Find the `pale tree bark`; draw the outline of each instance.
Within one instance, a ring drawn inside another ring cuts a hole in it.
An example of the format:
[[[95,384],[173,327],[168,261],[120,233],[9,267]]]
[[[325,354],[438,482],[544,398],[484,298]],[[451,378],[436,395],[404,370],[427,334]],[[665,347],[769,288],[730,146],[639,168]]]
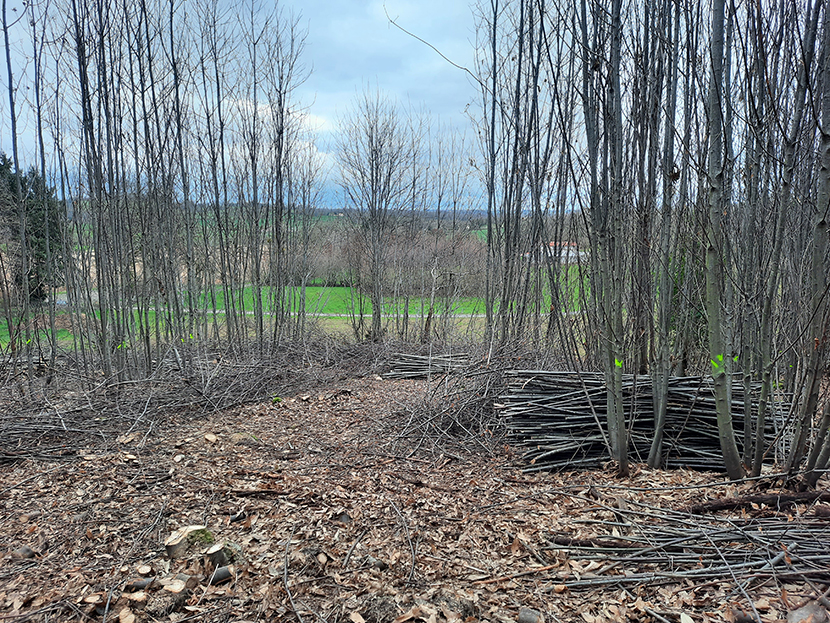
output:
[[[808,102],[807,96],[812,69],[821,3],[817,2],[813,7],[808,1],[806,12],[808,17],[803,40],[796,42],[800,51],[800,63],[793,106],[788,115],[791,119],[789,129],[784,136],[782,190],[773,232],[773,247],[770,261],[764,272],[766,287],[764,291],[758,336],[761,379],[762,384],[754,433],[751,475],[760,476],[765,447],[765,435],[766,417],[772,389],[772,375],[775,362],[772,355],[772,335],[774,304],[778,297],[781,274],[781,264],[785,233],[786,216],[792,204],[792,190],[796,166],[795,157],[797,142],[802,133],[802,122]],[[756,18],[758,22],[757,33],[756,60],[760,75],[768,74],[763,70],[766,57],[763,41],[760,7]],[[779,122],[784,129],[788,128],[787,121],[783,120]],[[766,92],[766,86],[761,84],[758,93]]]
[[[483,110],[485,118],[484,129],[486,137],[485,142],[486,171],[485,176],[485,190],[487,199],[486,218],[486,233],[487,259],[485,271],[485,344],[489,345],[490,355],[495,337],[495,316],[494,309],[496,300],[495,277],[495,265],[497,260],[496,201],[496,167],[497,159],[496,136],[496,116],[498,104],[499,61],[498,54],[498,35],[499,19],[501,12],[499,0],[490,0],[489,9],[482,18],[486,31],[485,43],[488,52],[487,61],[483,72],[487,79],[481,81]]]
[[[54,270],[51,243],[51,208],[46,190],[47,181],[46,172],[46,156],[43,123],[44,105],[42,99],[42,85],[44,81],[44,71],[43,67],[45,26],[48,10],[48,4],[45,8],[42,16],[36,15],[34,3],[28,7],[33,49],[35,105],[37,140],[37,153],[39,161],[40,173],[44,186],[42,210],[44,215],[43,228],[42,234],[45,238],[46,270],[48,294],[49,324],[48,336],[50,367],[53,367],[57,353],[56,342],[54,282],[52,276]]]
[[[185,264],[187,292],[185,297],[186,301],[187,317],[186,334],[179,337],[184,340],[192,339],[196,314],[197,287],[195,277],[195,266],[193,230],[193,210],[191,205],[190,184],[188,163],[185,156],[185,136],[184,117],[181,92],[182,88],[181,68],[174,29],[175,15],[175,0],[169,0],[169,54],[173,78],[174,109],[176,141],[176,149],[179,167],[180,181],[182,188],[182,217],[184,221],[186,237],[186,247]],[[189,353],[190,349],[186,349],[186,361],[189,361]]]
[[[810,259],[809,284],[809,308],[811,313],[805,345],[808,350],[804,355],[805,377],[802,400],[799,405],[793,442],[786,464],[786,470],[792,473],[798,470],[805,455],[810,430],[817,411],[822,373],[822,363],[826,356],[830,313],[828,302],[827,252],[830,233],[830,13],[825,4],[822,45],[819,62],[820,98],[820,116],[817,120],[819,135],[819,162],[816,213],[813,220],[812,253]],[[826,412],[819,429],[824,429],[824,439],[816,439],[807,464],[807,481],[814,485],[820,476],[820,459],[826,464],[830,451],[822,446],[828,443],[826,437],[826,423],[828,416]]]
[[[244,127],[242,140],[244,144],[245,162],[244,181],[237,186],[248,212],[246,222],[248,228],[247,251],[249,255],[253,296],[253,312],[256,341],[260,354],[264,353],[265,330],[264,321],[262,263],[263,259],[263,231],[267,224],[267,207],[260,201],[260,167],[263,154],[263,138],[261,134],[260,87],[264,50],[271,19],[270,15],[263,21],[257,13],[257,4],[255,0],[250,0],[243,32],[243,39],[247,56],[239,70],[247,87],[247,110],[242,112]]]
[[[581,3],[578,18],[578,29],[582,43],[582,107],[586,133],[587,163],[589,172],[588,231],[591,253],[591,281],[592,313],[595,318],[593,331],[589,326],[588,339],[597,339],[596,345],[588,346],[601,354],[599,358],[606,382],[606,416],[611,457],[616,461],[620,474],[628,474],[628,435],[622,395],[622,376],[625,363],[623,318],[625,225],[627,212],[624,196],[625,166],[623,156],[624,131],[623,127],[621,77],[622,53],[622,2],[615,0],[611,7],[609,29],[604,11],[597,3],[592,4],[590,13],[592,30],[589,34],[589,15],[586,2]],[[604,139],[604,149],[600,150],[600,136]],[[603,62],[606,48],[608,52],[607,61]]]
[[[233,257],[233,231],[231,209],[228,198],[228,170],[225,159],[227,118],[224,106],[225,98],[233,95],[226,92],[225,68],[221,61],[235,43],[219,9],[218,0],[207,0],[200,7],[200,61],[202,104],[205,111],[205,128],[199,137],[205,144],[208,161],[211,212],[215,226],[215,237],[219,259],[219,273],[227,339],[232,348],[242,345],[244,332],[239,323],[235,293],[237,288]],[[215,301],[217,297],[212,295],[212,304],[219,309]],[[222,334],[217,327],[216,335]]]
[[[610,79],[608,98],[611,108],[608,115],[607,128],[610,157],[610,231],[606,238],[604,253],[603,290],[605,325],[605,339],[606,354],[605,363],[609,435],[619,474],[625,476],[629,474],[628,437],[622,391],[622,379],[624,359],[623,298],[622,268],[623,246],[623,175],[622,97],[620,80],[622,37],[621,0],[614,0],[612,4],[611,22]]]
[[[29,269],[27,234],[26,211],[23,196],[18,148],[16,103],[9,34],[9,26],[6,0],[2,0],[2,10],[5,56],[8,82],[9,116],[12,147],[12,160],[15,171],[15,199],[19,221],[18,226],[19,230],[21,285],[22,316],[21,320],[27,364],[27,372],[30,379],[32,375],[31,334],[29,323],[29,311],[30,301],[28,277]],[[16,332],[9,322],[9,330],[14,351],[18,348]],[[14,365],[18,363],[15,356]]]
[[[724,158],[726,147],[723,107],[724,103],[724,36],[725,0],[713,0],[712,27],[710,52],[711,58],[711,68],[708,101],[709,131],[708,165],[708,214],[706,248],[706,308],[711,366],[714,385],[719,439],[727,474],[733,479],[743,478],[745,474],[733,429],[726,348],[722,316],[725,274],[724,213],[726,208],[725,193],[725,165]]]
[[[518,291],[520,244],[522,229],[523,193],[527,163],[524,132],[520,129],[525,120],[524,77],[527,61],[525,39],[527,35],[527,0],[520,0],[516,27],[516,47],[509,59],[515,63],[512,76],[504,76],[513,83],[503,85],[503,89],[510,89],[507,101],[500,101],[502,137],[502,149],[507,149],[500,165],[502,169],[501,188],[502,192],[501,207],[497,230],[501,235],[501,282],[499,294],[499,309],[496,322],[500,348],[507,346],[515,330],[515,298]]]
[[[672,13],[673,4],[667,1],[662,8],[665,37],[661,41],[670,67],[666,108],[662,162],[662,203],[660,219],[657,301],[656,361],[652,371],[655,431],[648,458],[648,466],[661,467],[663,459],[663,443],[668,397],[668,381],[671,369],[670,350],[670,336],[672,309],[672,279],[671,270],[673,247],[672,225],[675,187],[680,175],[675,163],[675,128],[674,123],[677,101],[678,70],[679,66],[680,14],[679,7]]]
[[[579,32],[582,56],[581,61],[582,86],[581,90],[582,108],[585,128],[587,159],[589,171],[588,194],[588,210],[583,209],[583,214],[587,213],[590,254],[590,302],[588,314],[589,318],[586,330],[586,360],[592,362],[603,349],[600,336],[601,312],[601,263],[602,251],[599,242],[599,233],[605,226],[605,217],[600,200],[599,167],[599,152],[600,138],[598,93],[599,89],[600,47],[598,28],[594,29],[593,37],[589,37],[587,1],[581,0],[575,31]]]
[[[92,54],[87,49],[87,37],[86,24],[95,23],[95,18],[90,14],[86,6],[81,7],[84,12],[79,12],[78,3],[74,0],[71,4],[71,25],[78,72],[77,76],[80,93],[80,104],[82,111],[82,150],[88,188],[91,219],[93,223],[93,236],[92,245],[96,251],[94,260],[97,275],[104,275],[108,261],[106,248],[102,246],[100,237],[103,220],[104,202],[105,198],[103,160],[105,156],[102,152],[101,145],[100,128],[96,129],[95,118],[93,111],[93,94],[96,90],[90,79],[88,67]],[[100,279],[97,284],[98,303],[104,307],[97,321],[94,321],[99,354],[102,360],[104,374],[107,378],[112,375],[113,368],[112,364],[110,314],[108,284],[106,279]],[[86,298],[92,300],[92,280],[86,279]],[[104,34],[99,30],[99,42],[93,42],[99,52],[103,43],[100,38]]]
[[[630,316],[633,322],[630,351],[633,355],[631,367],[636,374],[643,375],[648,373],[654,347],[654,299],[652,256],[654,223],[657,217],[656,203],[658,195],[658,181],[663,163],[658,158],[660,139],[660,119],[664,116],[663,95],[666,68],[665,37],[671,37],[671,27],[666,21],[668,12],[663,2],[647,0],[642,5],[643,16],[639,26],[643,32],[633,53],[638,60],[634,72],[631,113],[634,137],[632,142],[630,167],[636,176],[636,198],[631,230],[632,264]]]

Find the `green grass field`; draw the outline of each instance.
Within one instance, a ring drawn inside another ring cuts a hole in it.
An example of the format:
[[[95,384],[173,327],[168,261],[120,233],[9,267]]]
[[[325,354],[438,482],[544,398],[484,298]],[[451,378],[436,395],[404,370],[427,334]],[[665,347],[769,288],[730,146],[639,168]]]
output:
[[[4,319],[0,321],[0,350],[4,350],[8,347],[11,338],[7,321]],[[37,332],[31,331],[29,341],[36,343],[44,343],[48,342],[49,336],[49,330],[41,328]],[[73,336],[72,332],[66,329],[60,328],[56,330],[56,338],[57,342],[66,344],[73,342]]]
[[[313,314],[342,315],[348,315],[353,298],[351,289],[346,287],[331,287],[311,286],[306,288],[305,297],[305,305],[306,313]],[[199,300],[200,307],[212,311],[214,304],[218,312],[228,310],[223,289],[217,286],[213,293],[203,293]],[[237,310],[252,311],[255,307],[255,292],[253,286],[248,286],[234,296],[234,303]],[[273,305],[268,288],[262,288],[261,294],[263,306],[267,311]],[[296,312],[299,308],[299,301],[294,297],[299,295],[299,291],[291,294],[292,311]]]
[[[347,287],[308,286],[305,290],[304,306],[307,315],[320,320],[322,326],[330,327],[340,334],[350,328],[349,318],[361,310],[364,315],[372,314],[372,305],[368,298]],[[220,324],[224,321],[227,309],[224,292],[218,287],[214,293],[202,293],[198,304],[211,316],[215,305],[217,320]],[[484,314],[484,305],[481,299],[467,298],[454,301],[451,310],[454,315],[465,316]],[[236,312],[252,316],[255,306],[255,291],[251,285],[238,292],[234,299]],[[408,304],[409,316],[427,315],[430,300],[419,297],[411,297]],[[383,315],[403,314],[405,305],[403,301],[389,299],[384,306]],[[0,348],[6,347],[11,339],[6,319],[0,319]],[[263,289],[261,293],[263,307],[267,315],[275,306],[268,289]],[[288,294],[292,313],[296,313],[303,302],[299,300],[300,294],[299,289]],[[62,328],[57,331],[58,342],[71,343],[73,335],[69,330]],[[158,311],[151,309],[146,312],[146,317],[150,325],[155,325]],[[436,299],[434,314],[442,313],[444,302]],[[33,340],[45,340],[48,333],[41,329],[38,337],[33,335]],[[66,316],[67,312],[61,309],[59,318]],[[139,312],[134,312],[137,322]]]
[[[340,286],[307,286],[305,292],[305,312],[310,315],[333,316],[349,316],[362,305],[364,314],[370,314],[372,310],[371,303],[367,296],[362,296],[351,288]],[[484,303],[482,299],[469,297],[452,301],[452,313],[462,315],[475,315],[484,313]],[[248,286],[234,298],[237,310],[252,311],[255,307],[254,287]],[[429,298],[411,297],[409,301],[409,314],[417,314],[423,309],[425,315],[429,307]],[[390,298],[385,302],[384,314],[403,313],[405,303],[402,299],[394,300]],[[226,306],[224,292],[218,288],[213,294],[217,311],[226,311]],[[202,307],[212,311],[213,305],[211,294],[203,294],[200,301]],[[300,303],[298,299],[300,293],[298,290],[290,294],[292,312],[298,311]],[[272,304],[268,290],[264,288],[261,293],[264,309],[269,310]],[[444,301],[435,300],[436,311],[440,311]]]
[[[304,305],[306,314],[325,328],[337,333],[347,333],[351,328],[350,318],[355,314],[372,315],[372,306],[369,298],[348,287],[307,286],[303,301],[299,289],[289,290],[286,301],[294,314]],[[447,302],[439,297],[434,300],[433,315],[437,317],[447,312],[468,324],[486,313],[484,299],[472,297],[451,299],[449,311],[445,307]],[[408,299],[389,297],[384,301],[383,316],[401,316],[406,312],[410,318],[425,317],[429,312],[430,301],[428,297],[413,296]],[[213,292],[202,292],[197,303],[201,310],[206,313],[211,323],[215,321],[220,325],[224,324],[227,308],[223,289],[217,286]],[[235,311],[252,317],[256,304],[255,289],[250,285],[234,294]],[[70,345],[75,336],[66,328],[69,324],[66,310],[59,309],[60,328],[57,335],[58,341]],[[578,275],[570,270],[567,278],[571,295],[571,309],[579,308],[578,295]],[[263,288],[259,293],[266,316],[277,306],[268,288]],[[155,326],[157,316],[162,325],[168,312],[152,309],[147,311],[145,317],[151,326]],[[0,348],[7,347],[10,339],[8,327],[5,319],[0,319]],[[42,330],[44,319],[41,313],[39,336],[32,339],[46,340],[47,332]],[[550,297],[546,294],[543,310],[550,306]],[[135,309],[135,321],[139,322],[138,313]],[[493,311],[498,313],[498,303]]]

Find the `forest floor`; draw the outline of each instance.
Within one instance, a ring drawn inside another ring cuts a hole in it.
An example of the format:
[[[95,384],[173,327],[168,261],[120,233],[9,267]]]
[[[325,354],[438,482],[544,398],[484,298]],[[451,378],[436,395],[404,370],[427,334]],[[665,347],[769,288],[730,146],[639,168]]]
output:
[[[185,414],[149,429],[126,431],[106,445],[89,438],[73,457],[56,460],[19,459],[0,468],[0,621],[324,621],[329,622],[586,621],[733,621],[822,620],[821,596],[830,582],[830,571],[811,543],[830,544],[830,521],[822,516],[822,504],[799,504],[777,508],[756,503],[704,515],[686,512],[693,503],[769,492],[770,481],[727,485],[720,475],[681,471],[661,472],[636,465],[630,478],[617,478],[612,471],[524,474],[520,460],[505,445],[494,451],[438,445],[411,432],[424,402],[424,383],[367,378],[335,381],[304,393],[200,416]],[[214,543],[218,551],[220,575],[205,553]],[[765,547],[758,547],[758,534],[771,534]]]

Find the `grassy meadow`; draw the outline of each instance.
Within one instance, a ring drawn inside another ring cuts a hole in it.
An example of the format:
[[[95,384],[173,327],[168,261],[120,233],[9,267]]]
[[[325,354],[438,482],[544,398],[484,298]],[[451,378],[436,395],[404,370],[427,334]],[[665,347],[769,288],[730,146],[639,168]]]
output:
[[[347,286],[326,286],[312,285],[302,290],[298,288],[286,290],[284,304],[295,314],[304,308],[306,315],[325,330],[335,334],[350,335],[352,331],[352,318],[361,314],[369,317],[372,313],[372,304],[368,297]],[[437,296],[433,302],[433,317],[439,317],[449,313],[462,331],[480,325],[486,312],[484,299],[476,297],[459,297],[448,300]],[[409,296],[385,297],[382,313],[392,321],[405,315],[411,319],[427,317],[430,307],[430,297]],[[201,326],[222,325],[230,307],[221,286],[215,286],[213,290],[201,292],[196,302],[202,314]],[[254,286],[248,286],[234,292],[232,304],[236,315],[253,316],[257,304]],[[566,312],[580,308],[580,275],[573,265],[564,279],[568,300]],[[58,342],[65,346],[71,345],[74,338],[68,310],[65,305],[58,305],[56,322]],[[48,316],[45,308],[34,310],[33,316],[38,321],[29,326],[33,341],[47,341]],[[163,325],[170,320],[168,311],[161,309],[151,309],[143,312],[143,318],[153,327],[157,320]],[[260,295],[262,308],[266,316],[279,307],[269,288],[261,288]],[[0,348],[7,348],[10,342],[10,334],[7,318],[0,318]],[[543,309],[550,309],[551,301],[549,288],[544,286]],[[134,312],[137,322],[139,312],[136,308]],[[497,301],[494,311],[498,312],[499,306]]]
[[[351,330],[351,319],[354,314],[372,315],[372,305],[369,298],[348,287],[340,286],[308,286],[303,294],[299,289],[290,291],[287,300],[292,313],[297,313],[303,305],[307,316],[316,320],[320,326],[337,334],[349,334]],[[390,298],[385,299],[383,312],[385,316],[402,315],[408,305],[409,317],[425,315],[429,312],[429,298],[410,297],[408,301]],[[229,306],[223,290],[218,287],[212,292],[205,292],[200,295],[198,303],[200,309],[206,312],[209,322],[213,321],[214,309],[217,323],[223,323]],[[477,298],[465,298],[452,301],[450,312],[455,316],[466,317],[484,315],[484,301]],[[253,316],[256,305],[255,289],[249,285],[237,293],[232,302],[236,313]],[[70,344],[75,337],[70,330],[69,313],[65,306],[59,306],[57,312],[57,338],[59,343]],[[48,317],[45,310],[37,314],[38,322],[36,333],[31,325],[32,341],[46,341],[48,337]],[[7,318],[0,318],[0,348],[7,348],[10,342],[10,332]],[[276,304],[267,288],[261,290],[262,305],[266,315],[274,309]],[[159,321],[163,322],[165,313],[153,309],[146,312],[146,319],[154,326],[159,313]],[[445,301],[435,300],[434,314],[443,313]]]

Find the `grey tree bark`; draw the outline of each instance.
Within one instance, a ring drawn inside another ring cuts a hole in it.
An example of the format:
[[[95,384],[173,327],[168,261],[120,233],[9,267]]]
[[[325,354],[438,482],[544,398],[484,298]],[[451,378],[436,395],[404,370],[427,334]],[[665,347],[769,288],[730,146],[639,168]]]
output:
[[[722,318],[725,272],[724,213],[726,208],[725,193],[725,166],[724,159],[726,148],[724,117],[724,28],[725,0],[713,0],[712,29],[710,50],[711,58],[711,68],[708,99],[709,131],[708,165],[708,215],[706,245],[706,311],[707,315],[710,359],[714,385],[719,439],[727,474],[733,479],[740,479],[745,476],[733,428],[726,347]]]

